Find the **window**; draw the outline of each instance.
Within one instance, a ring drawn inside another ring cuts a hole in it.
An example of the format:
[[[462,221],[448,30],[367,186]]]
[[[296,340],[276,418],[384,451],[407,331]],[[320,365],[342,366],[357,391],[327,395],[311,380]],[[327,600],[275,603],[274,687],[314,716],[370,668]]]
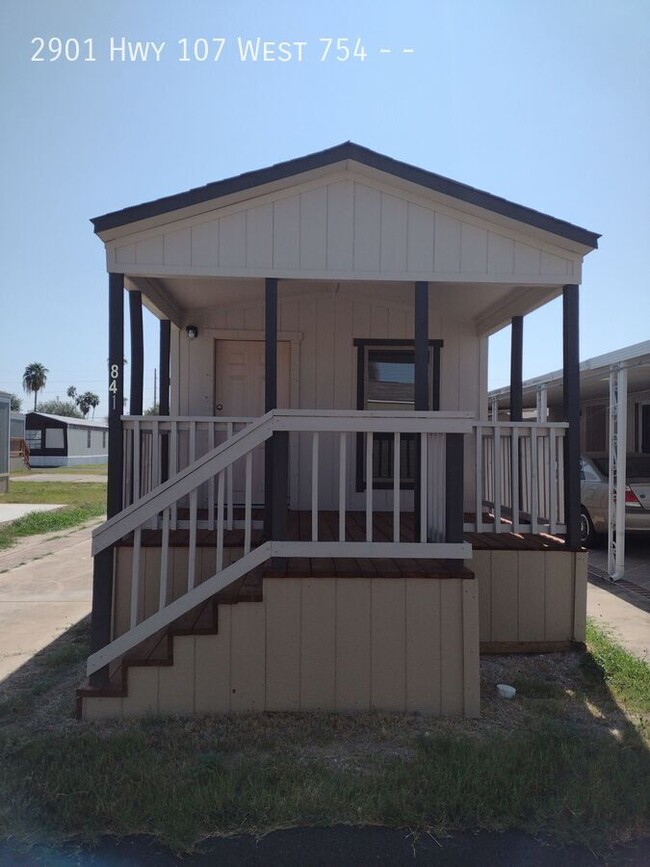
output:
[[[107,434],[106,430],[102,430],[102,449],[106,449],[107,438]]]
[[[64,437],[64,432],[63,428],[45,428],[45,449],[54,449],[61,450],[65,448]]]
[[[89,430],[87,430],[87,448],[90,449],[91,447],[91,440],[92,432],[89,428]]]
[[[42,430],[27,429],[25,432],[25,439],[30,451],[39,450],[42,448]]]
[[[650,403],[643,403],[637,404],[639,413],[639,420],[638,437],[640,448],[637,450],[643,453],[650,453]]]
[[[415,353],[412,341],[355,340],[358,356],[357,409],[383,411],[404,411],[415,410]],[[393,487],[394,436],[389,433],[376,433],[373,438],[373,488]],[[405,489],[414,487],[416,467],[416,435],[403,433],[400,443],[400,486]],[[430,406],[435,410],[439,409],[439,364],[441,341],[430,341],[429,364],[431,393]],[[357,438],[357,490],[365,490],[365,437],[360,433]]]

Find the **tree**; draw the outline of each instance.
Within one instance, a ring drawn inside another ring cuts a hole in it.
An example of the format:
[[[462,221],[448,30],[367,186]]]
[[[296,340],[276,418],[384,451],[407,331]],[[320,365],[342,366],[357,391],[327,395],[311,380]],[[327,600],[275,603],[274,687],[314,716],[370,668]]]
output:
[[[156,401],[154,404],[144,411],[144,415],[153,416],[158,416],[160,413],[159,409],[159,405]]]
[[[15,394],[11,394],[10,399],[10,411],[15,412],[20,412],[22,405],[22,400]]]
[[[67,394],[74,402],[85,418],[91,407],[93,410],[93,419],[94,417],[94,411],[100,402],[99,396],[95,393],[88,391],[80,395],[79,395],[75,386],[70,386],[67,390]]]
[[[94,411],[100,402],[99,396],[91,391],[87,391],[74,400],[85,418],[90,409],[93,408],[93,419],[94,417]]]
[[[82,419],[82,414],[72,401],[63,401],[57,396],[55,399],[39,403],[34,410],[43,413]]]
[[[36,411],[36,405],[38,392],[44,388],[46,383],[49,370],[39,363],[32,363],[26,366],[23,376],[23,388],[26,393],[34,393],[34,411]]]

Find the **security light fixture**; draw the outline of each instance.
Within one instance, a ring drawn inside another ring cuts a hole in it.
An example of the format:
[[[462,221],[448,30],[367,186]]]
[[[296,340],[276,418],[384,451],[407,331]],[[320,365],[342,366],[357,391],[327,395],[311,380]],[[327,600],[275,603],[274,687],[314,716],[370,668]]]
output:
[[[189,340],[194,340],[198,335],[198,327],[194,325],[187,325],[185,329]]]

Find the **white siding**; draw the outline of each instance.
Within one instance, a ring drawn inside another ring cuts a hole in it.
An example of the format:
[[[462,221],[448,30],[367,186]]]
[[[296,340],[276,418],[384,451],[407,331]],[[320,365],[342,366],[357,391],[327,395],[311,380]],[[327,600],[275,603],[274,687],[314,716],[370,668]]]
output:
[[[329,179],[296,186],[288,190],[220,208],[217,200],[213,211],[108,243],[109,265],[119,265],[130,273],[297,277],[301,275],[326,279],[380,278],[542,284],[580,278],[580,255],[555,244],[552,236],[486,211],[479,216],[455,207],[424,189],[418,196],[393,186],[340,172]]]

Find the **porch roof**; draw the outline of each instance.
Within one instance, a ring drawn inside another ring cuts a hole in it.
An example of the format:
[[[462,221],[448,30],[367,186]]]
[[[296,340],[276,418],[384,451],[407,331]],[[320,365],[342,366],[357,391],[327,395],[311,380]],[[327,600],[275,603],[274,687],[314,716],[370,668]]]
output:
[[[182,192],[99,216],[91,220],[97,234],[113,229],[160,216],[254,188],[346,161],[352,161],[421,186],[427,189],[533,227],[543,230],[591,249],[596,249],[600,235],[565,221],[434,173],[397,160],[349,141],[324,150]]]

